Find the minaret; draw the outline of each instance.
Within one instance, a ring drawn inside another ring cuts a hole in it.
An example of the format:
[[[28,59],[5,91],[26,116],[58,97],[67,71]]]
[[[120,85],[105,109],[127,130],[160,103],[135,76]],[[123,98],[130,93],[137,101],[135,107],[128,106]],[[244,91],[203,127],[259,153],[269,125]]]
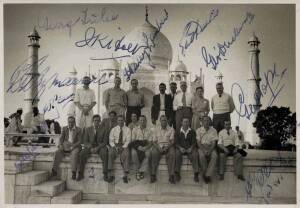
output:
[[[248,101],[249,105],[252,105],[252,109],[253,113],[250,119],[247,124],[247,130],[245,139],[252,145],[256,145],[254,146],[260,145],[260,140],[256,132],[256,130],[253,126],[253,123],[256,119],[257,114],[260,109],[261,105],[260,99],[261,99],[260,81],[261,81],[259,70],[259,55],[260,51],[258,47],[260,43],[260,42],[253,32],[253,35],[248,42],[249,48],[249,69],[248,90]]]
[[[72,83],[71,88],[72,86],[71,91],[73,95],[73,102],[70,104],[68,112],[68,116],[72,115],[75,116],[76,106],[75,108],[74,100],[76,91],[77,81],[78,83],[77,76],[77,72],[74,66],[73,65],[73,70],[68,73],[70,73],[70,77],[73,81],[73,85]]]

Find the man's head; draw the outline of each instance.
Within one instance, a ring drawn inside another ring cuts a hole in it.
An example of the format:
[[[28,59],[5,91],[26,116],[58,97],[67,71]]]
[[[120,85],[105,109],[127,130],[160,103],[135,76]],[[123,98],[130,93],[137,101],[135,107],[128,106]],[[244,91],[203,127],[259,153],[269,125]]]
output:
[[[132,89],[137,89],[138,85],[138,80],[136,79],[132,79],[131,82]]]
[[[99,127],[100,126],[101,118],[99,114],[95,114],[93,117],[93,123],[95,127]]]
[[[222,95],[224,89],[223,84],[224,83],[220,82],[216,84],[216,90],[219,95]]]
[[[211,119],[209,116],[204,116],[202,119],[202,124],[204,128],[209,128],[210,125],[211,127],[211,122],[212,124]]]
[[[239,131],[239,126],[236,126],[236,131]]]
[[[115,86],[119,88],[121,84],[121,78],[119,77],[115,77],[114,82]]]
[[[9,119],[5,117],[4,120],[4,125],[6,129],[9,125],[10,124]]]
[[[33,106],[32,111],[35,116],[39,114],[39,112],[38,107],[34,107]]]
[[[160,83],[159,88],[160,94],[164,94],[166,90],[166,85],[164,83]]]
[[[117,119],[118,126],[123,127],[124,125],[124,121],[125,119],[123,115],[119,115],[118,114]]]
[[[227,130],[231,129],[231,122],[229,120],[225,120],[224,123],[224,128]]]
[[[21,116],[23,112],[22,108],[18,108],[16,112],[18,114]]]
[[[182,122],[182,128],[185,129],[189,128],[190,123],[189,118],[185,117],[183,117]]]
[[[115,111],[110,111],[109,113],[109,117],[112,121],[116,121],[117,115]]]
[[[160,118],[161,127],[164,128],[166,128],[168,124],[167,119],[168,118],[164,115],[161,115]]]
[[[71,130],[74,126],[75,128],[75,117],[73,116],[69,116],[68,119],[68,126]]]
[[[136,113],[132,113],[131,116],[131,121],[134,123],[136,123],[138,120],[137,114]]]
[[[199,97],[203,97],[204,91],[203,87],[201,86],[196,88],[196,92]]]
[[[173,94],[175,94],[177,90],[177,86],[176,82],[171,82],[170,85],[170,89]]]
[[[83,85],[86,87],[88,87],[91,82],[91,80],[89,76],[84,76],[82,80]]]
[[[187,88],[187,83],[185,81],[181,81],[183,82],[180,82],[180,87],[182,91],[182,92],[186,92]]]
[[[146,128],[147,124],[147,120],[145,115],[141,115],[139,119],[139,123],[141,127]]]

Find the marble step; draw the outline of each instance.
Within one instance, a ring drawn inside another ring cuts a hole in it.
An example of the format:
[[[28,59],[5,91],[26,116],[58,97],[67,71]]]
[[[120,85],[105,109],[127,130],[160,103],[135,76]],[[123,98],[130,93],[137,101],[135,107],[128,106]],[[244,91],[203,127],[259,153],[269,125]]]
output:
[[[82,200],[81,199],[80,204],[98,204],[99,203],[98,200],[93,200],[83,199],[85,200]]]
[[[31,186],[31,195],[46,196],[56,196],[61,193],[65,190],[65,183],[66,182],[57,180],[55,181],[49,181],[42,183],[38,185]]]
[[[5,168],[5,174],[14,174],[27,172],[32,170],[33,168],[33,162],[31,161],[10,160],[6,160],[4,164]]]
[[[36,185],[46,181],[47,180],[49,176],[49,172],[47,171],[42,171],[34,170],[25,173],[21,173],[16,175],[16,185]]]
[[[80,191],[65,191],[60,194],[56,196],[54,196],[51,200],[51,204],[77,204],[81,202],[82,196],[82,192]]]
[[[36,195],[33,195],[29,196],[27,203],[28,204],[50,204],[51,202],[51,196]]]

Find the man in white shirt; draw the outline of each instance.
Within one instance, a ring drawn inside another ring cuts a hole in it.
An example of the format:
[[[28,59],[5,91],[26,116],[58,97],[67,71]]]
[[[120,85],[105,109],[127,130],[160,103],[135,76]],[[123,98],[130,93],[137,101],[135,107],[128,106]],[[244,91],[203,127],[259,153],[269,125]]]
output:
[[[224,127],[224,123],[225,119],[230,121],[230,114],[234,111],[235,107],[233,100],[233,98],[228,94],[224,92],[223,82],[220,82],[216,84],[216,86],[217,94],[212,97],[211,104],[211,108],[213,111],[213,126],[219,133]]]
[[[202,119],[203,126],[199,128],[196,130],[197,138],[197,142],[199,150],[199,158],[200,166],[202,170],[204,182],[207,183],[211,182],[211,177],[215,169],[217,162],[217,153],[215,149],[216,145],[216,143],[218,140],[218,135],[216,130],[211,126],[210,127],[211,121],[210,117],[206,116]]]
[[[113,173],[114,163],[115,160],[117,155],[120,155],[120,158],[124,173],[123,181],[124,183],[128,183],[128,178],[130,162],[130,152],[128,148],[128,144],[130,143],[131,137],[131,131],[128,127],[124,125],[125,119],[123,115],[119,115],[117,119],[117,121],[118,125],[112,129],[109,135],[108,159],[108,170],[109,182],[112,182],[114,179]]]
[[[92,110],[96,103],[95,98],[95,91],[89,88],[89,83],[90,85],[91,81],[90,77],[86,76],[84,76],[82,81],[83,85],[83,89],[77,89],[75,94],[74,103],[76,106],[76,121],[77,125],[81,128],[89,127],[93,125],[92,124],[93,110]]]
[[[173,103],[173,110],[176,111],[176,130],[179,131],[181,127],[182,118],[185,117],[189,119],[189,123],[191,124],[192,116],[192,109],[191,107],[193,95],[192,94],[187,92],[187,84],[184,80],[180,83],[180,87],[182,91],[175,96]]]
[[[227,156],[233,156],[234,158],[234,172],[238,179],[243,181],[245,180],[243,176],[243,157],[238,150],[240,148],[238,136],[235,131],[234,132],[231,128],[231,122],[229,121],[225,121],[224,124],[225,128],[219,132],[219,136],[218,145],[220,152],[219,158],[220,156],[219,165],[220,165],[219,169],[220,179],[223,180],[225,171]]]

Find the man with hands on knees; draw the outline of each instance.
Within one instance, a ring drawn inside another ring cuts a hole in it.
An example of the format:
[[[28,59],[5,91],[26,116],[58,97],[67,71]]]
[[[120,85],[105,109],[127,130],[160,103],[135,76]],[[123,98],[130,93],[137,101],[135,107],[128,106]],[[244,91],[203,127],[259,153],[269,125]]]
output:
[[[211,125],[212,122],[210,118],[211,117],[205,116],[202,118],[202,122],[203,126],[197,129],[196,133],[197,135],[197,140],[199,156],[200,166],[202,170],[203,178],[204,182],[207,183],[211,182],[211,177],[215,169],[217,162],[217,153],[215,149],[217,141],[218,141],[218,135],[216,129],[214,129]]]
[[[108,151],[108,173],[110,176],[109,181],[113,182],[114,178],[113,174],[114,166],[114,162],[118,154],[119,155],[120,155],[121,164],[123,168],[124,173],[123,180],[124,183],[128,183],[128,178],[130,162],[130,152],[128,146],[130,142],[131,138],[131,131],[128,127],[124,125],[125,119],[123,115],[118,115],[117,120],[118,125],[113,128],[110,132],[109,137],[109,145],[107,145]]]
[[[81,129],[75,125],[75,117],[73,116],[69,116],[68,119],[68,125],[69,126],[63,127],[61,136],[59,142],[58,149],[55,153],[54,156],[54,160],[53,164],[51,177],[56,177],[57,175],[58,169],[61,162],[66,153],[70,153],[71,154],[70,159],[72,174],[72,180],[75,180],[76,178],[77,167],[79,159],[78,158],[80,150],[80,146],[82,133]]]
[[[240,149],[241,147],[239,143],[238,134],[237,136],[236,132],[231,129],[231,123],[229,120],[225,120],[224,125],[225,128],[219,132],[218,149],[219,147],[220,157],[220,166],[219,168],[220,180],[224,180],[224,176],[226,164],[227,156],[233,156],[234,166],[234,172],[238,179],[243,181],[245,180],[243,174],[243,159],[247,154],[244,150]]]

